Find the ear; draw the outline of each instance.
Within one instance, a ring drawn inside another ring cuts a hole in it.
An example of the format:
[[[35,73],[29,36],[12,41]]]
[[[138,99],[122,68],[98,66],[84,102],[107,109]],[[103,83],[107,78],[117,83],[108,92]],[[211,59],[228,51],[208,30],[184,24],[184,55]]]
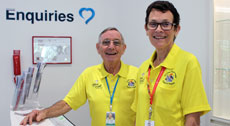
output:
[[[176,31],[175,36],[177,36],[181,28],[180,25],[178,25],[175,31]]]
[[[144,25],[144,28],[146,32],[147,37],[148,35],[148,31],[147,33],[148,30],[147,25]]]
[[[122,53],[123,55],[126,49],[126,44],[123,45],[123,51]]]
[[[96,48],[99,55],[100,53],[100,45],[99,44],[101,43],[96,43]]]

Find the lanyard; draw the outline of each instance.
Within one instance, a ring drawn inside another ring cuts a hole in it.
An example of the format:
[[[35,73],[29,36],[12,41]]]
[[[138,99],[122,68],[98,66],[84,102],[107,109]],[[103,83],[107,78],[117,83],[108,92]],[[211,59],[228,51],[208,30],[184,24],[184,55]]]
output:
[[[148,70],[148,73],[147,82],[148,80],[147,87],[150,98],[150,105],[152,105],[153,101],[153,96],[155,92],[159,82],[166,68],[164,67],[162,67],[160,72],[158,76],[152,91],[152,94],[150,91],[150,77],[151,65]]]
[[[110,109],[112,112],[111,108],[112,110],[112,104],[114,95],[118,81],[119,79],[119,75],[118,78],[115,84],[115,88],[114,86],[112,97],[111,94],[108,82],[107,77],[105,77],[105,78],[107,85],[110,96]]]
[[[147,85],[148,93],[150,97],[150,101],[149,116],[149,121],[151,122],[152,109],[153,97],[153,96],[155,92],[159,82],[166,68],[164,67],[162,67],[160,72],[158,76],[152,91],[152,95],[150,91],[150,86],[151,82],[150,84],[150,79],[151,65],[148,70],[147,82],[148,80]]]

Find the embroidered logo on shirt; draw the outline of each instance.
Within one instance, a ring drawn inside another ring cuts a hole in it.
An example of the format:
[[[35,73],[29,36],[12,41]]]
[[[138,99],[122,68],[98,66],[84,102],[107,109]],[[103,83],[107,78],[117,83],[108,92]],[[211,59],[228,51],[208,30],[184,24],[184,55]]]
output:
[[[136,81],[134,79],[130,79],[126,81],[128,82],[128,88],[135,88],[136,86],[135,85]]]
[[[164,76],[164,78],[163,83],[166,84],[172,85],[175,84],[176,74],[174,71],[171,71],[167,72]]]
[[[142,73],[142,74],[140,78],[140,84],[143,84],[144,81],[144,77],[145,73]]]
[[[98,84],[98,80],[96,80],[95,83],[92,84],[93,87],[97,89],[101,89],[102,88],[102,84]]]

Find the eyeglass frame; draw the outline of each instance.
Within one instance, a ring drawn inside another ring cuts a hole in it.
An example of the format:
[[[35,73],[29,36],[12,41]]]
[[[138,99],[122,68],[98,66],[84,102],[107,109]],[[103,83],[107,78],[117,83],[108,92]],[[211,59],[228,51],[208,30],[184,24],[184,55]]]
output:
[[[112,40],[109,39],[104,39],[104,40],[100,42],[103,46],[108,46],[112,43],[110,42],[112,41],[114,46],[122,46],[120,45],[124,44],[121,40],[117,39]],[[106,42],[107,40],[107,44]]]
[[[164,22],[159,23],[155,22],[149,22],[147,26],[148,28],[149,29],[156,30],[160,24],[161,29],[165,31],[169,31],[174,27],[172,26],[176,26],[176,23]],[[165,24],[166,24],[166,23],[170,25],[172,27],[169,29],[162,28],[164,27],[161,25]],[[153,23],[157,25],[156,28],[151,27],[150,23]]]

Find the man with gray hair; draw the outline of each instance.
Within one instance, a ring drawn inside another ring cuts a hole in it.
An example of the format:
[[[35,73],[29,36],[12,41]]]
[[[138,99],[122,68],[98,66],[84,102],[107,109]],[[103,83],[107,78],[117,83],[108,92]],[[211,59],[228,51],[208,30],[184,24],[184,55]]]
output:
[[[32,121],[40,121],[47,118],[59,116],[64,114],[68,112],[72,109],[76,110],[81,106],[88,100],[89,101],[90,115],[92,119],[91,126],[116,126],[133,126],[135,121],[135,113],[130,107],[132,103],[134,98],[136,78],[137,68],[133,66],[125,64],[121,61],[121,56],[125,53],[126,45],[122,36],[120,32],[115,28],[113,27],[103,30],[99,36],[99,41],[96,45],[97,51],[101,56],[103,60],[103,63],[98,65],[92,66],[84,70],[79,77],[69,92],[64,99],[60,101],[48,108],[41,110],[34,110],[29,114],[25,116],[24,120],[21,121],[20,125],[32,124]]]

